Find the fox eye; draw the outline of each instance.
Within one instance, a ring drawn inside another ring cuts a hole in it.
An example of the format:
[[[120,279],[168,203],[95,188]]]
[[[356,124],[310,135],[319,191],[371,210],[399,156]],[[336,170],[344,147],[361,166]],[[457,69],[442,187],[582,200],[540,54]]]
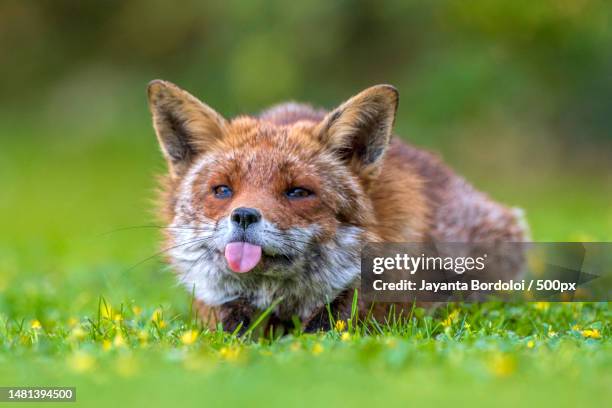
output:
[[[299,187],[289,188],[285,193],[285,195],[290,199],[299,199],[308,197],[314,194],[313,192],[307,189]]]
[[[212,190],[216,198],[223,199],[229,198],[232,196],[233,192],[231,188],[229,186],[225,185],[218,185],[212,188]]]

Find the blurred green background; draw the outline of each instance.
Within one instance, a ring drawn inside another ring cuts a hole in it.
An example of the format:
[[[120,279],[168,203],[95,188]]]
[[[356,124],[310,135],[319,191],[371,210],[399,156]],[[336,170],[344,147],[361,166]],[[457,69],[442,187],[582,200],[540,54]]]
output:
[[[151,126],[145,95],[146,84],[157,77],[177,83],[227,116],[260,111],[268,105],[290,99],[330,108],[367,86],[379,83],[395,84],[401,96],[395,131],[407,140],[441,153],[446,161],[477,186],[499,200],[525,209],[536,241],[612,240],[612,2],[604,0],[346,1],[162,1],[35,1],[3,0],[0,7],[0,321],[17,325],[40,319],[43,328],[60,329],[71,316],[83,321],[97,314],[100,295],[115,305],[140,305],[149,312],[160,304],[171,315],[188,316],[190,298],[155,254],[159,249],[159,232],[150,228],[124,228],[154,225],[155,176],[166,171]],[[267,386],[285,381],[290,391],[319,378],[322,371],[343,381],[341,390],[326,382],[326,395],[334,401],[346,401],[344,392],[362,402],[372,401],[378,389],[393,395],[403,383],[414,384],[400,393],[427,394],[422,399],[472,395],[471,388],[481,380],[453,358],[465,347],[458,341],[458,351],[430,361],[430,373],[392,379],[393,374],[343,363],[334,369],[318,365],[284,369],[227,370],[208,382],[209,390],[221,389],[227,396],[243,388],[251,396]],[[528,394],[535,398],[542,385],[549,388],[536,399],[564,390],[575,396],[564,403],[584,403],[591,396],[605,397],[609,349],[580,349],[571,358],[598,355],[601,367],[563,370],[568,377],[559,378],[554,368],[560,352],[554,351],[531,361],[550,368],[546,377],[532,370],[529,382],[519,376],[508,383],[497,383],[486,399],[509,405]],[[1,340],[0,379],[21,383],[59,382],[63,376],[59,364],[69,347],[59,341],[55,351],[34,347],[33,357]],[[166,390],[168,383],[199,390],[203,383],[181,370],[160,365],[147,371],[156,382],[143,382],[138,390]],[[117,386],[113,380],[90,376],[89,399],[100,382]],[[442,343],[433,340],[422,346],[437,350]],[[590,320],[589,314],[575,312],[574,320]],[[170,402],[171,395],[158,392],[155,397]],[[359,371],[359,385],[348,375]],[[46,356],[58,352],[54,365]],[[579,377],[583,382],[579,389],[572,386]],[[0,327],[0,340],[10,332]],[[447,371],[441,360],[455,366]],[[374,387],[370,375],[380,378]],[[104,394],[105,402],[117,394]]]
[[[170,80],[184,87],[227,116],[258,111],[275,102],[292,99],[330,108],[365,87],[378,83],[393,83],[401,93],[396,132],[414,143],[435,150],[477,186],[503,202],[525,208],[536,240],[608,240],[612,239],[612,33],[610,27],[612,2],[591,0],[521,1],[332,1],[221,1],[217,2],[117,1],[93,2],[7,0],[0,4],[0,246],[0,293],[11,288],[15,297],[3,303],[12,312],[33,313],[33,306],[22,293],[70,293],[74,301],[64,307],[78,311],[102,293],[119,297],[143,296],[157,300],[175,291],[170,273],[155,259],[131,270],[130,266],[157,252],[158,231],[147,229],[116,230],[121,228],[154,224],[155,175],[165,171],[154,136],[145,99],[145,84],[156,77]]]

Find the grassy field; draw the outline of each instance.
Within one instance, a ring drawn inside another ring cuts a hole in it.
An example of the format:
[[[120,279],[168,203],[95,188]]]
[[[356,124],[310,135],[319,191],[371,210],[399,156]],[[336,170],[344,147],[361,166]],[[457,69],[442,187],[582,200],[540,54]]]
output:
[[[145,87],[155,77],[176,82],[228,117],[292,99],[330,108],[364,88],[381,82],[395,85],[402,95],[394,130],[416,144],[436,150],[475,186],[502,202],[525,209],[534,241],[612,241],[612,58],[611,1],[599,0],[347,1],[186,1],[179,8],[167,1],[7,1],[0,2],[0,259],[0,386],[76,386],[78,403],[57,405],[113,407],[236,406],[445,406],[521,406],[609,406],[612,368],[609,303],[587,304],[529,303],[448,304],[433,311],[415,309],[410,316],[379,322],[339,321],[332,332],[315,335],[291,334],[279,339],[252,336],[244,338],[202,329],[190,311],[191,298],[162,261],[154,207],[156,175],[166,171],[150,123]]]
[[[190,295],[175,284],[171,273],[156,256],[158,235],[151,209],[155,186],[153,175],[164,170],[151,131],[140,125],[113,133],[45,132],[6,128],[1,133],[12,136],[0,151],[0,227],[0,385],[43,385],[76,386],[79,404],[90,406],[128,405],[169,406],[180,401],[205,406],[349,405],[396,406],[432,404],[516,406],[520,405],[603,406],[609,398],[612,368],[609,304],[552,304],[547,303],[450,305],[431,312],[416,308],[412,315],[385,322],[338,322],[333,332],[317,335],[293,334],[280,339],[242,338],[202,329],[190,312]],[[505,177],[487,179],[478,168],[464,168],[475,182],[501,200],[526,208],[535,240],[609,240],[612,236],[609,186],[605,178],[584,178],[573,172],[547,179]]]

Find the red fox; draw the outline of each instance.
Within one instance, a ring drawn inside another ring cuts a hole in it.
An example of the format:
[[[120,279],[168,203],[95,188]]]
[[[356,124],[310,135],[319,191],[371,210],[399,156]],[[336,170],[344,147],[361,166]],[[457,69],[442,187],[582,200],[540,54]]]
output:
[[[398,91],[391,85],[377,85],[360,92],[330,112],[295,103],[278,104],[256,116],[241,116],[228,120],[192,95],[169,82],[156,80],[148,85],[148,97],[156,135],[169,168],[168,175],[163,178],[162,207],[168,258],[182,284],[196,296],[201,317],[215,327],[220,322],[225,330],[245,329],[259,313],[281,299],[272,312],[270,321],[279,326],[287,326],[297,315],[306,331],[329,329],[328,304],[333,315],[346,319],[355,290],[360,286],[360,250],[368,242],[443,242],[522,241],[526,239],[526,226],[518,212],[496,203],[455,174],[434,155],[404,143],[391,135],[399,100]],[[359,302],[360,313],[368,312],[370,305]],[[385,305],[377,305],[374,310],[384,314]]]

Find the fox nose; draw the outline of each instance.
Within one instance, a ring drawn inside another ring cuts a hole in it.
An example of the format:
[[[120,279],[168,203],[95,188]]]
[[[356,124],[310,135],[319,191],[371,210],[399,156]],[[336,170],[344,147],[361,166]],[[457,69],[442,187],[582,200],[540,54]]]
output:
[[[252,224],[258,223],[261,219],[261,213],[257,209],[251,208],[242,207],[234,209],[231,215],[231,221],[245,230]]]

